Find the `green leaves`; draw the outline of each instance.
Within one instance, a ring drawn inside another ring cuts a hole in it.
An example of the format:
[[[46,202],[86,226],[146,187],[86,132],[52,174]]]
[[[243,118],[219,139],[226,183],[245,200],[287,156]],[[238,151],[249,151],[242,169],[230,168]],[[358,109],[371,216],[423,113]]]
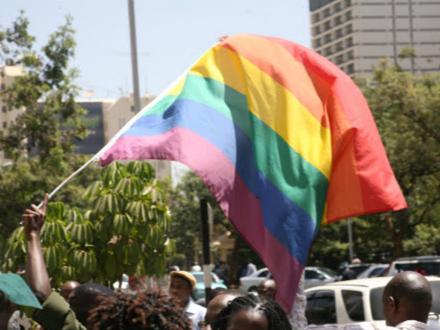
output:
[[[52,285],[57,286],[67,280],[92,281],[104,283],[113,282],[119,279],[123,273],[132,275],[137,271],[139,276],[147,274],[160,276],[165,270],[165,258],[174,254],[176,249],[174,243],[168,236],[171,225],[171,221],[166,204],[166,197],[159,182],[153,178],[154,171],[149,163],[131,162],[127,166],[116,163],[101,170],[100,179],[90,184],[84,194],[89,203],[88,211],[76,207],[69,208],[60,202],[48,203],[47,218],[41,230],[41,239],[45,261],[52,281]],[[11,236],[8,242],[8,250],[6,254],[6,268],[16,267],[25,263],[25,252],[23,228],[19,227]]]

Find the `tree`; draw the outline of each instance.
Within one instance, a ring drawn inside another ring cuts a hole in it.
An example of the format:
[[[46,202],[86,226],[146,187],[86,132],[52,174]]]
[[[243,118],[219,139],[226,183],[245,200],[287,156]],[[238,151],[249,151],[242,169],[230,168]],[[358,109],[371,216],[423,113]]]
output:
[[[161,276],[165,273],[166,259],[175,252],[174,242],[169,237],[171,222],[168,212],[166,196],[159,181],[154,178],[154,170],[150,164],[142,162],[131,162],[126,166],[116,163],[101,169],[101,178],[88,187],[85,197],[89,202],[89,209],[84,213],[77,207],[67,208],[62,202],[48,203],[47,218],[41,233],[41,240],[46,264],[53,286],[57,287],[67,280],[77,280],[81,282],[95,282],[108,285],[121,278],[123,274],[151,275]],[[16,271],[26,260],[24,236],[22,227],[16,229],[9,239],[4,271]]]
[[[1,96],[7,103],[10,110],[23,107],[27,110],[17,118],[15,122],[9,125],[8,135],[0,134],[0,148],[6,153],[7,157],[17,161],[20,156],[27,155],[33,148],[40,157],[42,161],[59,162],[66,159],[66,155],[72,153],[74,148],[74,141],[84,138],[87,133],[85,125],[81,121],[85,111],[74,102],[79,89],[72,82],[78,75],[78,70],[68,68],[69,59],[74,55],[75,42],[73,36],[75,32],[72,28],[72,21],[70,17],[66,17],[66,24],[59,27],[57,31],[51,35],[48,42],[39,54],[32,49],[35,38],[30,36],[27,31],[29,22],[23,15],[23,11],[21,15],[13,24],[13,28],[0,33],[1,56],[8,65],[22,65],[24,74],[16,77],[13,84],[9,86],[2,92]]]
[[[231,231],[231,237],[235,242],[229,263],[230,269],[228,276],[231,283],[236,283],[237,279],[238,266],[247,263],[247,259],[252,259],[260,267],[264,266],[262,261],[240,236],[226,217],[217,202],[201,179],[193,171],[188,171],[182,178],[181,182],[174,188],[168,187],[169,204],[173,223],[171,231],[171,236],[175,239],[177,252],[184,256],[184,262],[181,266],[188,268],[194,263],[196,251],[197,250],[199,261],[201,258],[201,240],[200,199],[206,199],[213,209],[213,216],[214,226],[220,227],[222,232]],[[213,264],[220,260],[211,260]],[[195,242],[200,242],[197,249]],[[211,251],[215,252],[212,246]]]
[[[2,100],[7,102],[9,111],[20,108],[27,109],[13,123],[9,123],[7,134],[0,130],[0,149],[13,161],[11,166],[0,169],[0,197],[2,201],[0,208],[2,219],[0,223],[0,242],[5,242],[5,239],[18,224],[22,213],[31,203],[37,203],[43,199],[44,192],[52,190],[66,177],[86,161],[86,157],[74,154],[74,141],[85,137],[87,133],[82,120],[85,110],[76,105],[74,100],[79,90],[72,81],[78,74],[77,69],[69,69],[68,62],[73,57],[75,44],[71,18],[66,18],[66,24],[58,28],[49,38],[47,43],[39,53],[33,49],[35,38],[28,33],[29,22],[22,12],[10,28],[0,30],[0,65],[15,65],[23,68],[23,74],[16,77],[13,83],[0,93]],[[83,207],[84,203],[81,196],[89,182],[95,180],[97,175],[96,171],[89,169],[71,184],[60,192],[54,199],[62,200],[68,204]],[[0,258],[4,257],[4,248],[0,247]]]
[[[410,239],[419,224],[433,222],[437,217],[433,211],[438,208],[440,198],[440,133],[438,129],[440,125],[440,75],[429,75],[415,76],[410,73],[401,71],[398,67],[387,68],[387,61],[382,61],[375,69],[371,79],[362,81],[360,85],[368,101],[379,130],[394,172],[408,204],[408,209],[398,212],[377,215],[387,227],[393,242],[393,259],[401,256],[403,252],[403,243],[405,239]]]

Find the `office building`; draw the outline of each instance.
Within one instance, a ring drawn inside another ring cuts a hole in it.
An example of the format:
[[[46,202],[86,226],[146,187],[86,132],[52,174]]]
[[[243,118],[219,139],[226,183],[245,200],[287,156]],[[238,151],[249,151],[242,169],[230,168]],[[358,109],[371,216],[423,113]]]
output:
[[[75,153],[94,155],[107,143],[135,114],[133,97],[129,95],[117,99],[92,100],[82,99],[76,100],[77,104],[87,110],[84,120],[89,133],[87,137],[81,141],[75,143]],[[25,112],[25,108],[17,109],[9,109],[5,100],[0,97],[0,128],[5,136],[8,134],[8,126],[16,119],[19,114]],[[7,86],[13,83],[15,77],[23,74],[23,68],[19,66],[4,66],[0,68],[0,91],[6,90]],[[171,161],[148,160],[155,169],[157,178],[161,179],[167,176],[171,176]],[[141,107],[145,106],[155,98],[146,93],[141,99]],[[6,166],[12,161],[5,157],[3,151],[0,151],[0,166]],[[27,154],[30,158],[36,154],[37,150],[32,150]],[[44,102],[40,102],[39,106],[44,107]]]
[[[358,76],[371,74],[373,65],[377,64],[381,58],[390,58],[391,63],[396,63],[403,69],[417,74],[432,73],[440,73],[440,0],[435,0],[309,0],[311,24],[312,48],[330,60],[351,76]],[[412,46],[417,56],[403,59],[399,58],[399,55],[406,46]]]
[[[135,114],[132,95],[128,95],[117,99],[90,100],[80,99],[76,100],[77,104],[86,109],[88,113],[85,117],[85,121],[89,134],[85,139],[76,143],[75,153],[94,154],[98,152],[105,144],[109,142],[118,131],[125,126]],[[162,179],[167,176],[171,176],[171,161],[149,160],[147,161],[154,167],[157,179]],[[141,109],[149,103],[155,98],[146,93],[141,99]],[[120,162],[128,163],[128,161],[122,161]]]

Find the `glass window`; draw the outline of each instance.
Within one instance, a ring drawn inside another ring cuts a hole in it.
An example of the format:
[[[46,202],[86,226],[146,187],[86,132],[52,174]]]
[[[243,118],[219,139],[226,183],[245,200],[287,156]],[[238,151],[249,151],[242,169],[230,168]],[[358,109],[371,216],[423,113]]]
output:
[[[324,267],[321,267],[318,269],[331,277],[333,277],[337,275],[336,272],[328,268]]]
[[[2,128],[3,127],[5,130],[7,127],[7,122],[3,122]]]
[[[320,16],[319,13],[317,13],[313,15],[313,21],[314,23],[319,21],[320,20]]]
[[[5,113],[7,112],[7,107],[6,106],[2,106],[2,112]]]
[[[262,271],[259,275],[258,277],[267,277],[267,276],[269,272],[267,269],[266,271]]]
[[[307,295],[308,300],[306,310],[306,316],[309,324],[314,324],[318,325],[325,324],[334,324],[337,322],[336,317],[336,311],[335,300],[333,291],[318,291],[312,295]]]
[[[317,279],[321,278],[318,276],[321,275],[317,272],[313,270],[306,270],[305,273],[305,279]]]
[[[375,320],[384,320],[382,309],[383,304],[382,303],[382,296],[384,288],[380,288],[372,289],[370,293],[370,305],[372,314],[372,318]]]
[[[431,312],[433,312],[437,314],[440,314],[440,282],[438,281],[434,282],[430,282],[431,287],[432,291],[432,303]]]
[[[346,290],[342,290],[342,294],[344,305],[349,316],[353,321],[365,321],[364,308],[362,296],[363,297],[362,292],[356,291]]]

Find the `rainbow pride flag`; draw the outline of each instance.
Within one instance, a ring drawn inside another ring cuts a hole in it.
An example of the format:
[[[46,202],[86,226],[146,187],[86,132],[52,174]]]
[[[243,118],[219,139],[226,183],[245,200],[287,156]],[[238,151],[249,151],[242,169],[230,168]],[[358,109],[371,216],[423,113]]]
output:
[[[318,54],[300,45],[281,39],[251,35],[236,35],[227,38],[204,54],[166,94],[142,110],[99,154],[101,163],[105,165],[119,159],[155,159],[174,160],[186,164],[196,172],[209,188],[224,212],[242,236],[261,257],[270,270],[277,284],[277,299],[289,312],[293,305],[296,291],[311,243],[321,225],[352,216],[401,209],[407,206],[390,166],[379,135],[368,106],[362,94],[350,78],[337,67]]]

